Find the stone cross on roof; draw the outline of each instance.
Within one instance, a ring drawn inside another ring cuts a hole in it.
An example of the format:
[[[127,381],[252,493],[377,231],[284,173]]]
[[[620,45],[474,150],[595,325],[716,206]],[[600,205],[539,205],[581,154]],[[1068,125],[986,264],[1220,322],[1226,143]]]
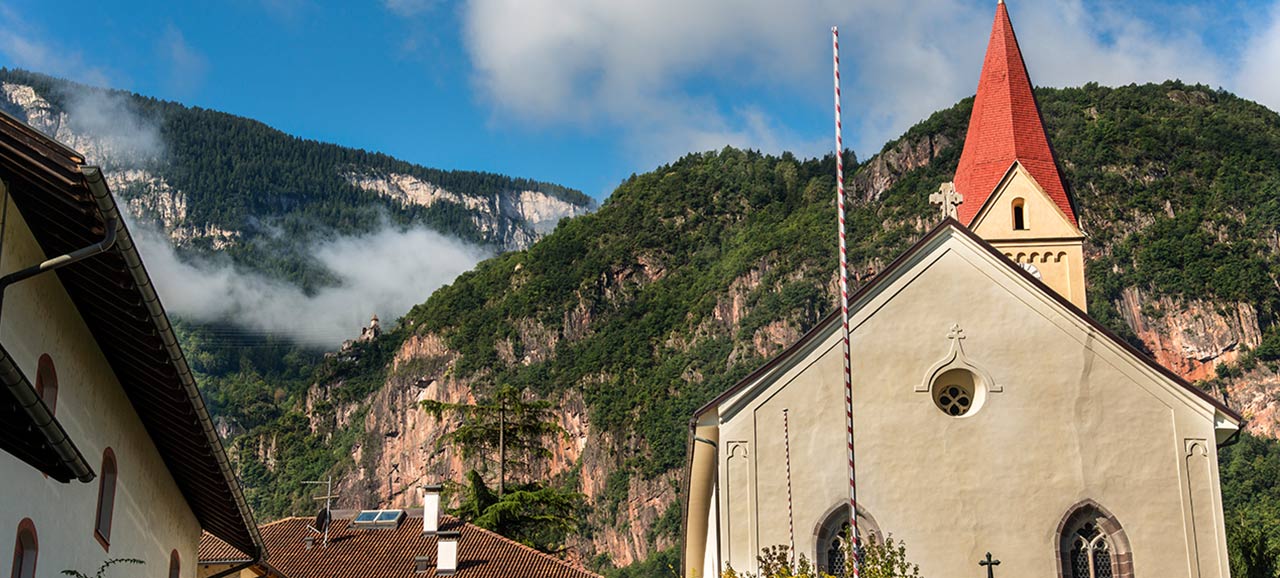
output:
[[[929,203],[940,206],[943,218],[958,218],[958,213],[957,206],[963,203],[964,198],[962,194],[957,191],[953,182],[946,182],[941,185],[938,192],[934,193],[929,196]]]

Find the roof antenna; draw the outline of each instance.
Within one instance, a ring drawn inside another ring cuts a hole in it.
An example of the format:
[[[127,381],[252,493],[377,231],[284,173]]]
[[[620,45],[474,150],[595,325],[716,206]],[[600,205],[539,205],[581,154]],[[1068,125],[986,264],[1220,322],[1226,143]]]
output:
[[[323,547],[327,548],[327,544],[329,540],[329,528],[331,524],[331,500],[338,497],[332,493],[332,476],[330,476],[324,481],[302,481],[301,484],[307,484],[318,485],[322,484],[326,485],[326,491],[324,496],[317,496],[312,499],[325,501],[324,509],[319,512],[316,517],[314,526],[308,524],[308,528],[317,534],[324,535]]]

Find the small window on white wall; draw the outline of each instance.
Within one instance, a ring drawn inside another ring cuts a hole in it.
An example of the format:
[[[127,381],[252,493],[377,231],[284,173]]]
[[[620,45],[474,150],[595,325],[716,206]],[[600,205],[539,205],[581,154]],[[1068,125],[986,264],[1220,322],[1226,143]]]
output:
[[[1027,230],[1024,199],[1018,198],[1012,202],[1012,208],[1013,230]]]
[[[11,577],[16,578],[34,578],[38,551],[38,544],[34,526],[30,519],[25,519],[19,524],[17,535]]]
[[[105,549],[109,549],[114,508],[114,499],[117,481],[117,465],[113,450],[108,447],[104,452],[99,479],[100,483],[94,533],[95,537]]]
[[[169,578],[180,578],[180,557],[176,550],[171,551],[171,557],[169,569]]]
[[[56,407],[59,388],[55,366],[49,354],[44,354],[38,360],[35,388],[38,395],[48,408],[51,414],[56,413]]]

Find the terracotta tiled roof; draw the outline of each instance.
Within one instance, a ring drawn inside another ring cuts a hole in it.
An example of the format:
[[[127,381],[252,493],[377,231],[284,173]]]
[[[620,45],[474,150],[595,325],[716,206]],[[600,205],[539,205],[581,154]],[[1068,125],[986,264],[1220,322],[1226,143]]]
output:
[[[335,511],[327,547],[321,547],[320,539],[310,551],[305,548],[304,537],[316,535],[307,528],[315,518],[288,518],[259,527],[269,554],[268,561],[271,569],[287,578],[331,578],[335,576],[357,576],[363,578],[434,578],[437,550],[436,537],[422,535],[421,510],[408,510],[409,515],[395,528],[361,529],[350,526],[350,517]],[[441,523],[442,530],[455,530],[460,532],[456,578],[601,578],[595,574],[479,527],[445,516]],[[200,562],[206,563],[235,550],[212,544],[207,533],[200,546]],[[423,573],[415,573],[415,557],[429,558],[429,570]]]
[[[965,144],[954,179],[956,190],[965,196],[964,201],[958,208],[958,221],[970,227],[979,211],[1015,161],[1020,162],[1074,225],[1076,218],[1047,137],[1028,73],[1020,51],[1006,5],[1002,1],[998,7],[975,99]]]
[[[221,539],[207,532],[202,533],[198,551],[198,558],[201,563],[208,563],[246,561],[252,559],[246,554],[231,546]]]

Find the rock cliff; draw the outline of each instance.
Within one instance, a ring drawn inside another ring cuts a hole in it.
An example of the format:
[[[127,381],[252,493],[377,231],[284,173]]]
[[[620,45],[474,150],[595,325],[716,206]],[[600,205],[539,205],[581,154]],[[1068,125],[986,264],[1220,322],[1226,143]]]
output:
[[[249,201],[260,209],[240,219],[227,219],[218,211],[194,211],[193,192],[202,200],[221,195],[221,191],[191,191],[174,184],[173,174],[182,173],[187,182],[217,183],[217,179],[191,177],[195,168],[184,164],[189,156],[218,155],[223,151],[188,151],[174,159],[166,139],[174,113],[126,93],[86,87],[29,74],[41,83],[0,81],[0,109],[85,155],[87,162],[107,167],[108,183],[117,196],[125,200],[132,220],[162,230],[174,246],[223,252],[287,221],[289,211],[296,210],[302,199],[321,197],[316,191],[286,191],[280,204]],[[502,251],[524,249],[552,230],[561,219],[591,212],[595,204],[582,195],[556,195],[522,186],[538,183],[512,178],[508,187],[491,178],[496,185],[471,192],[461,192],[424,178],[358,163],[321,166],[319,170],[332,172],[333,183],[344,183],[371,193],[369,210],[382,210],[375,201],[379,196],[391,201],[390,209],[429,208],[438,203],[454,205],[465,211],[466,225],[455,223],[441,232],[452,235],[462,227],[474,237],[463,240],[488,244]],[[249,167],[223,165],[217,170],[250,171]],[[215,127],[233,134],[236,127]],[[260,143],[232,143],[250,148]],[[189,111],[172,104],[172,110]],[[267,180],[280,177],[266,174]]]

